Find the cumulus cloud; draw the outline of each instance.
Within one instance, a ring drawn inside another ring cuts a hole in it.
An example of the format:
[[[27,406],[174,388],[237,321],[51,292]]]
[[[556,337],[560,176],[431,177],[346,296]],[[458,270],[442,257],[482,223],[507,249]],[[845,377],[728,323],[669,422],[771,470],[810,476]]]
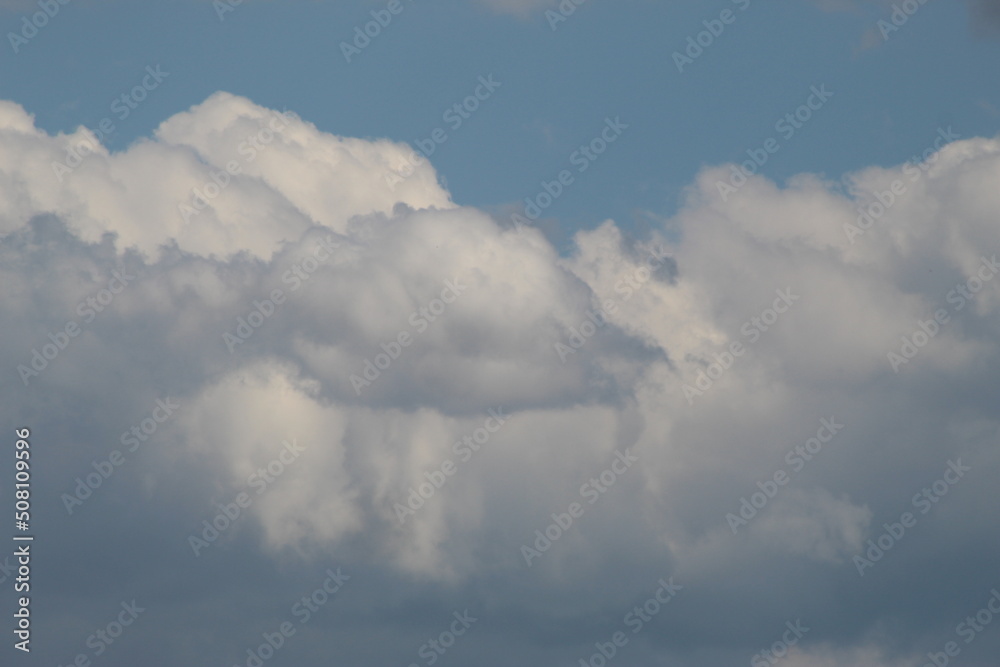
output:
[[[127,151],[110,155],[89,129],[82,127],[72,134],[49,137],[35,130],[29,116],[8,102],[0,112],[0,127],[8,148],[0,165],[6,173],[16,170],[25,183],[3,182],[3,196],[10,201],[0,221],[0,230],[18,229],[34,211],[41,210],[62,218],[84,240],[93,241],[112,231],[122,244],[153,255],[167,242],[186,252],[227,257],[241,251],[268,258],[281,243],[299,239],[306,229],[318,224],[342,232],[350,215],[391,211],[396,202],[418,207],[454,207],[426,164],[417,166],[413,175],[392,189],[385,187],[386,179],[402,167],[410,153],[404,146],[387,141],[369,142],[325,135],[310,124],[266,110],[228,94],[218,93],[188,112],[179,114],[160,125],[153,140],[140,141]]]
[[[718,186],[733,175],[732,166],[707,168],[690,187],[682,211],[648,238],[632,239],[612,221],[577,234],[572,252],[561,256],[540,233],[456,204],[427,163],[395,183],[411,152],[405,144],[333,136],[296,117],[284,117],[233,95],[218,93],[121,152],[91,151],[68,173],[52,167],[88,141],[86,130],[50,137],[17,104],[0,103],[0,303],[5,336],[0,351],[10,379],[0,390],[13,415],[60,414],[45,435],[66,457],[51,474],[55,499],[167,395],[182,405],[122,467],[123,482],[94,493],[102,514],[81,509],[63,522],[82,530],[143,506],[165,517],[149,534],[190,568],[187,536],[241,491],[257,493],[251,478],[292,440],[303,446],[210,552],[280,568],[337,560],[399,587],[365,602],[364,618],[392,624],[416,587],[432,581],[448,604],[471,598],[504,622],[482,632],[482,643],[530,637],[524,656],[592,647],[580,624],[598,631],[669,575],[684,585],[684,614],[664,617],[667,636],[642,635],[642,651],[665,651],[684,664],[719,641],[713,627],[744,627],[724,642],[727,659],[747,659],[785,618],[808,614],[818,630],[788,664],[827,665],[853,654],[886,666],[954,627],[949,613],[912,614],[906,590],[931,576],[945,576],[964,587],[986,584],[1000,544],[984,530],[978,508],[995,504],[996,412],[1000,283],[988,267],[999,248],[1000,141],[978,137],[947,144],[926,163],[853,173],[851,193],[817,176],[802,175],[781,186],[756,175],[724,199]],[[859,577],[852,559],[958,456],[974,470],[875,571]],[[575,501],[585,512],[529,565],[522,551]],[[34,356],[71,322],[80,328],[55,355]],[[919,346],[917,332],[943,308],[949,319]],[[726,520],[746,500],[756,511],[735,531]],[[234,163],[241,168],[213,196],[206,188]],[[960,555],[975,544],[983,563],[958,568]],[[515,620],[523,617],[552,630],[544,640]],[[862,217],[895,190],[894,200],[868,222]],[[127,275],[125,288],[110,292],[113,270]],[[486,436],[491,409],[506,418]],[[627,469],[613,463],[627,452],[639,461]],[[887,622],[897,632],[891,642],[875,632]],[[890,351],[906,359],[894,371]]]

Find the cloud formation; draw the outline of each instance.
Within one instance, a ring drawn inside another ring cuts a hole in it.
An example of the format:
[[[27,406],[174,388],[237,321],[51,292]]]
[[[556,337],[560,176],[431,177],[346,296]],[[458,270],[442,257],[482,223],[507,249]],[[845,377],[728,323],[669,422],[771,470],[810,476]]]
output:
[[[961,616],[947,590],[989,589],[1000,544],[980,511],[995,504],[1000,289],[993,270],[1000,245],[1000,140],[976,137],[946,144],[926,162],[852,173],[849,190],[810,174],[779,185],[755,175],[724,201],[718,183],[731,181],[736,165],[708,168],[690,186],[683,209],[647,239],[632,239],[612,221],[576,234],[572,252],[561,256],[540,233],[456,204],[428,163],[390,187],[411,151],[403,144],[334,136],[239,97],[219,92],[120,153],[92,150],[68,173],[55,168],[88,133],[48,136],[18,104],[0,103],[0,270],[5,404],[23,420],[48,420],[42,432],[62,458],[50,461],[46,491],[65,547],[100,524],[132,525],[157,550],[118,581],[158,580],[151,568],[232,582],[226,563],[247,574],[321,570],[334,560],[355,572],[352,617],[300,639],[303,656],[335,638],[372,663],[409,654],[409,635],[372,644],[370,636],[441,609],[476,607],[484,620],[470,646],[518,645],[482,665],[582,656],[665,576],[686,588],[637,643],[633,657],[664,656],[659,664],[709,665],[747,660],[780,636],[784,621],[802,616],[813,628],[788,665],[897,664],[947,641]],[[70,515],[60,499],[167,396],[182,406],[129,454],[119,472]],[[862,576],[855,558],[906,510],[917,514],[918,526]],[[243,491],[252,501],[203,555],[193,555],[189,539]],[[959,457],[972,472],[925,516],[912,501]],[[225,627],[218,636],[191,639],[208,659],[237,660],[245,633]],[[172,609],[182,618],[210,619],[213,600],[191,593]],[[262,584],[238,618],[259,620],[278,593]],[[915,582],[937,581],[921,611],[909,603]],[[170,615],[147,635],[153,644],[184,626]],[[303,449],[296,459],[268,468],[292,439]],[[574,503],[583,509],[572,526],[549,530]],[[639,459],[627,472],[614,462],[626,451]],[[485,431],[492,409],[506,418]],[[526,564],[525,544],[542,555]],[[187,657],[176,647],[163,664]],[[112,284],[114,270],[135,278]]]
[[[896,0],[812,0],[813,4],[825,11],[857,11],[866,7],[882,12],[889,12],[896,6],[901,8],[903,3]],[[975,25],[980,28],[984,23],[994,28],[1000,26],[1000,3],[996,0],[966,0]],[[920,5],[925,3],[920,1]]]

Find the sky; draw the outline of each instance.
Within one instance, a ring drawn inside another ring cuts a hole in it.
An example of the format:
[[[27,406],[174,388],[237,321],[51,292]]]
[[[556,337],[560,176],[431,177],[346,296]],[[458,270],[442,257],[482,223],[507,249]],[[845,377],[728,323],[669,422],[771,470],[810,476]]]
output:
[[[715,0],[703,3],[644,0],[172,0],[0,0],[0,394],[4,437],[0,505],[12,511],[10,548],[0,551],[5,665],[475,666],[840,667],[995,667],[1000,647],[997,505],[1000,369],[1000,88],[1000,3],[993,0]]]

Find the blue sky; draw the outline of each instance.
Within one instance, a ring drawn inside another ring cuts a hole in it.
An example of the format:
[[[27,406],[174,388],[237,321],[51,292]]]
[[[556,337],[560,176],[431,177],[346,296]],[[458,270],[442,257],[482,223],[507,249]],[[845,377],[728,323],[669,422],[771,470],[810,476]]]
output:
[[[458,203],[487,208],[502,207],[537,192],[542,179],[551,180],[581,143],[589,142],[608,115],[619,116],[631,127],[575,188],[548,211],[565,229],[590,228],[611,217],[628,227],[647,212],[659,216],[675,213],[683,191],[702,167],[736,160],[774,134],[774,122],[804,102],[811,85],[825,83],[836,97],[763,168],[763,173],[779,181],[802,171],[834,178],[862,166],[900,164],[929,145],[939,127],[951,125],[960,136],[993,135],[1000,120],[1000,91],[984,82],[992,80],[1000,42],[971,32],[965,3],[930,2],[885,42],[879,38],[863,49],[878,20],[890,17],[890,8],[867,5],[845,12],[827,12],[803,1],[753,2],[743,12],[732,2],[692,3],[637,1],[585,3],[553,32],[542,8],[515,16],[465,1],[409,2],[369,47],[347,64],[339,45],[385,4],[350,2],[245,2],[219,18],[211,2],[76,2],[69,3],[18,55],[4,49],[0,66],[3,96],[23,104],[50,133],[95,124],[109,113],[110,102],[137,83],[146,64],[159,64],[170,78],[123,123],[107,143],[115,151],[152,132],[164,118],[200,102],[217,90],[229,91],[269,107],[292,109],[324,131],[347,136],[382,137],[413,143],[443,125],[441,113],[473,91],[478,76],[492,73],[502,86],[439,150],[433,161]],[[694,63],[679,73],[671,55],[728,7],[737,17]],[[4,31],[18,28],[22,12],[3,14]]]

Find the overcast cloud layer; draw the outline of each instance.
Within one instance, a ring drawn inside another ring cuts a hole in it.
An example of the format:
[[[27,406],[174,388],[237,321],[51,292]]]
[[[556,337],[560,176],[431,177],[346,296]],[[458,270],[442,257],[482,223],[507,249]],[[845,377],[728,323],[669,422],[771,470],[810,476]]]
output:
[[[420,649],[467,611],[476,620],[441,660],[478,666],[580,664],[620,630],[628,636],[618,664],[703,666],[745,664],[788,634],[786,622],[809,628],[781,664],[793,667],[916,665],[955,640],[962,665],[994,665],[1000,633],[987,625],[968,644],[955,627],[987,604],[998,581],[996,397],[1000,388],[1000,188],[1000,140],[928,135],[928,161],[859,171],[837,184],[806,173],[780,185],[755,175],[743,183],[730,164],[706,168],[686,190],[680,211],[643,238],[633,238],[612,220],[574,235],[572,252],[560,254],[534,226],[456,204],[427,160],[399,179],[412,151],[403,143],[332,136],[301,119],[219,92],[120,153],[98,149],[68,171],[54,166],[87,140],[87,131],[50,136],[15,102],[0,102],[0,321],[5,431],[32,424],[38,530],[46,536],[38,551],[37,664],[67,664],[133,598],[144,610],[101,665],[238,664],[285,620],[297,627],[270,664],[323,665],[428,664]],[[301,624],[293,605],[323,585],[328,568],[350,576],[330,601]],[[252,502],[211,542],[203,528],[243,492]],[[77,487],[116,450],[124,460],[82,503]],[[663,591],[660,580],[677,587],[672,598],[641,624],[628,612]],[[915,522],[901,537],[879,540],[907,511]]]

